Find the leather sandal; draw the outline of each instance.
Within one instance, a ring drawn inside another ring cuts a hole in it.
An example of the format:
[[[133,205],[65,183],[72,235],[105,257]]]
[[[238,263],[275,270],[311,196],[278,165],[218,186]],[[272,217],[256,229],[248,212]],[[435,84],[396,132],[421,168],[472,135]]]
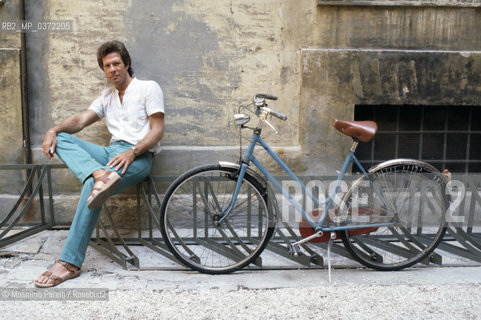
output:
[[[113,171],[107,171],[106,173],[96,179],[95,180],[94,187],[87,201],[89,210],[92,210],[100,207],[107,198],[114,193],[119,186],[121,182],[121,178],[119,174]]]
[[[44,272],[41,276],[48,277],[50,281],[51,280],[54,282],[44,283],[40,283],[36,281],[34,281],[35,286],[39,288],[48,288],[53,287],[65,281],[79,276],[81,272],[80,273],[80,269],[73,265],[69,263],[59,260],[58,259],[57,263],[62,265],[63,266],[69,271],[68,275],[61,277],[54,274],[50,271],[48,270]]]

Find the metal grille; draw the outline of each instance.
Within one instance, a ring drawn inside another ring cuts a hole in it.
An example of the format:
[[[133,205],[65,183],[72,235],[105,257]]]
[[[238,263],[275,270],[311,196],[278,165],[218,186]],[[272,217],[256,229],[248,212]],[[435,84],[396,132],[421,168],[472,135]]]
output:
[[[355,120],[373,120],[377,122],[378,132],[375,138],[370,143],[361,143],[358,148],[356,154],[363,166],[367,168],[380,162],[396,158],[409,158],[423,160],[435,166],[440,170],[448,169],[452,172],[466,173],[481,172],[481,107],[471,106],[423,106],[405,105],[401,106],[383,105],[358,105],[355,109]],[[357,166],[352,169],[357,172]]]

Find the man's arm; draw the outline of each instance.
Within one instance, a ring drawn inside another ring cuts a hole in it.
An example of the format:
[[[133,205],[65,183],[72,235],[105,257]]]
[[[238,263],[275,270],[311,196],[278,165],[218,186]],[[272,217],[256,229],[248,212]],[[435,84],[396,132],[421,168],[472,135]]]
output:
[[[99,120],[98,114],[91,110],[87,110],[79,114],[73,116],[65,120],[59,124],[49,129],[45,135],[42,148],[45,155],[49,160],[54,156],[57,140],[56,135],[60,132],[66,132],[71,134],[76,133],[80,131],[86,127]]]
[[[158,112],[149,116],[149,120],[151,129],[144,138],[134,146],[139,150],[139,155],[146,152],[159,141],[162,139],[164,132],[164,113]],[[126,172],[128,167],[134,160],[136,156],[131,148],[128,150],[117,155],[109,161],[107,165],[111,168],[117,166],[114,170],[118,170],[123,167],[122,174]]]
[[[139,150],[139,154],[142,154],[146,152],[151,148],[159,141],[162,139],[164,132],[164,114],[160,112],[152,114],[153,115],[149,116],[149,120],[151,128],[151,131],[138,143],[134,146]]]

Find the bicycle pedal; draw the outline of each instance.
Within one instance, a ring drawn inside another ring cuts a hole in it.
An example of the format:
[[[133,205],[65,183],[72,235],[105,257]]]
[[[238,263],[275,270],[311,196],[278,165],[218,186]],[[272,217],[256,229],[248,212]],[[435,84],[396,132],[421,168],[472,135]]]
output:
[[[302,252],[300,246],[296,244],[297,245],[288,244],[288,249],[289,255],[291,255],[295,257],[298,257],[302,255]]]

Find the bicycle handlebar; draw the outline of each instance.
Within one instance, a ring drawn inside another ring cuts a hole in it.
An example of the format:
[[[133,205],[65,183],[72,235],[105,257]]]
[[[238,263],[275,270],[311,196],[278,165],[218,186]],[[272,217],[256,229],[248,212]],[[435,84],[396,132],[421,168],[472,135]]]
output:
[[[269,94],[257,94],[256,93],[255,98],[261,98],[269,100],[277,100],[278,98],[279,97]]]
[[[269,94],[259,94],[261,93],[254,95],[254,103],[256,106],[258,108],[279,119],[284,121],[287,120],[287,116],[284,114],[280,112],[267,108],[267,104],[265,102],[266,98],[268,100],[277,100],[278,98],[279,97]]]
[[[266,111],[273,116],[281,120],[286,121],[288,116],[282,113],[271,109],[266,107],[262,107],[263,110]]]

